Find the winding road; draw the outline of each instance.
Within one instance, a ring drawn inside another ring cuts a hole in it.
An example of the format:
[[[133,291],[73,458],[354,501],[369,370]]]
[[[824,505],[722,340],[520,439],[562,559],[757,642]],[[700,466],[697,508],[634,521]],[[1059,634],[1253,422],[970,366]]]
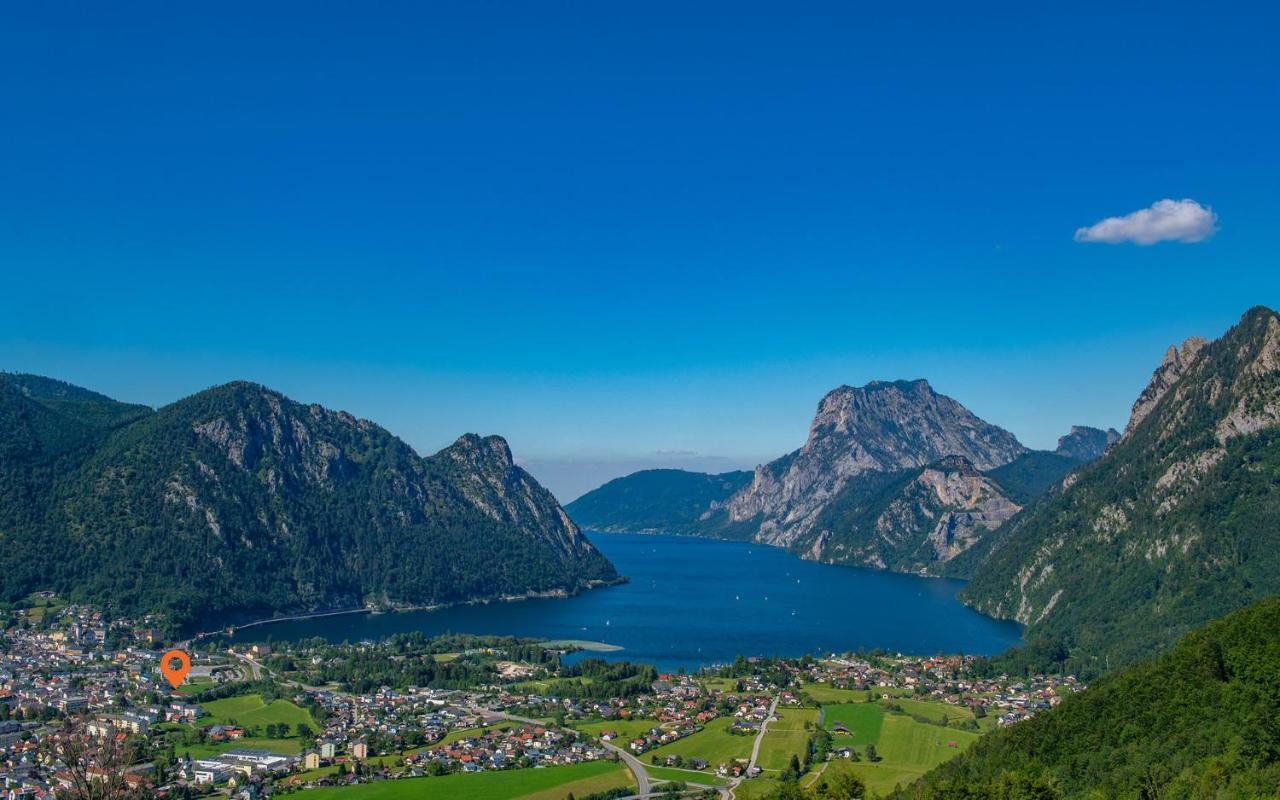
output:
[[[647,798],[651,793],[650,778],[643,764],[630,753],[608,742],[601,742],[605,747],[618,755],[634,775],[638,786],[636,797]]]
[[[766,719],[762,722],[753,747],[748,769],[756,767],[760,748],[769,722],[774,719],[779,700],[779,696],[775,696],[772,701]]]

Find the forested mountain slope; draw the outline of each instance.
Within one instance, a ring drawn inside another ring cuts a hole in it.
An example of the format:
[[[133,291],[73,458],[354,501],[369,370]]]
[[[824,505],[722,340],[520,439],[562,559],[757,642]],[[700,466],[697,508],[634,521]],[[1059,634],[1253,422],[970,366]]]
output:
[[[589,529],[619,532],[660,532],[680,534],[696,532],[701,516],[715,503],[722,502],[749,482],[752,476],[750,471],[739,471],[713,475],[673,469],[654,469],[640,471],[611,481],[568,504],[565,509],[577,523]]]
[[[0,587],[8,600],[38,588],[53,588],[74,600],[93,601],[123,615],[162,611],[175,625],[363,604],[426,604],[544,592],[570,592],[618,577],[612,566],[584,537],[550,494],[514,463],[504,440],[468,435],[434,456],[423,458],[382,428],[348,414],[299,404],[261,386],[240,382],[213,388],[153,412],[116,409],[103,397],[92,412],[77,404],[90,392],[47,400],[9,380],[0,380],[0,469],[6,501],[0,512]]]
[[[1134,407],[1134,416],[1123,438],[1100,459],[1076,472],[1003,530],[961,597],[981,611],[1028,624],[1028,638],[1061,641],[1071,653],[1097,658],[1097,667],[1115,666],[1158,651],[1197,626],[1280,589],[1280,357],[1280,321],[1275,312],[1261,307],[1250,310],[1222,339],[1206,344],[1197,339],[1170,351]]]
[[[1171,652],[1104,676],[1080,694],[1069,696],[1057,707],[982,738],[965,753],[933,770],[917,783],[894,793],[899,799],[942,800],[1090,798],[1275,798],[1280,790],[1280,598],[1268,598],[1188,635]]]

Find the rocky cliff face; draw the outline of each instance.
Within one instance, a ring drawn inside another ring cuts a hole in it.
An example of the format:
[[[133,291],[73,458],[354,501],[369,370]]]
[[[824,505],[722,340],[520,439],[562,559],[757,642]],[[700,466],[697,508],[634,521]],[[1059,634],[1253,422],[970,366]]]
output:
[[[1056,636],[1091,653],[1112,655],[1117,662],[1148,654],[1193,627],[1265,595],[1280,592],[1280,529],[1274,523],[1280,508],[1280,338],[1280,318],[1270,309],[1254,308],[1222,338],[1208,344],[1196,338],[1169,352],[1137,403],[1123,439],[1097,461],[1081,469],[1001,532],[988,558],[961,596],[986,613],[1012,618],[1030,626],[1029,636]]]
[[[1148,385],[1139,396],[1132,407],[1131,416],[1123,435],[1127,436],[1146,418],[1168,391],[1193,365],[1207,341],[1200,337],[1190,337],[1184,341],[1181,347],[1171,345],[1166,352],[1161,363],[1154,372]]]
[[[315,405],[301,405],[261,386],[235,382],[198,394],[108,432],[50,470],[51,497],[24,520],[9,509],[0,518],[0,548],[8,592],[52,587],[125,613],[164,611],[181,625],[210,620],[376,603],[425,604],[538,593],[566,593],[618,577],[612,566],[582,535],[551,495],[515,464],[502,438],[468,435],[434,456],[421,459],[409,446],[373,423]],[[41,423],[52,429],[73,425],[55,406],[40,404],[52,417]],[[34,470],[38,465],[26,457],[1,465],[0,473]]]
[[[839,387],[821,400],[805,446],[794,453],[757,468],[752,482],[705,516],[708,526],[748,533],[760,541],[790,548],[809,540],[817,518],[851,481],[863,475],[921,467],[949,456],[961,456],[979,470],[991,469],[1012,460],[1026,450],[1011,433],[981,420],[956,401],[934,391],[925,380],[871,383],[861,388]]]
[[[1055,453],[1062,455],[1080,462],[1087,462],[1102,456],[1106,449],[1121,438],[1121,434],[1113,429],[1103,430],[1086,426],[1073,426],[1068,434],[1059,438]]]
[[[978,471],[969,460],[961,456],[948,456],[926,467],[903,472],[881,473],[850,482],[816,519],[808,546],[800,545],[805,556],[819,560],[912,572],[939,573],[947,563],[976,545],[980,540],[1022,509],[1008,498],[994,480]]]

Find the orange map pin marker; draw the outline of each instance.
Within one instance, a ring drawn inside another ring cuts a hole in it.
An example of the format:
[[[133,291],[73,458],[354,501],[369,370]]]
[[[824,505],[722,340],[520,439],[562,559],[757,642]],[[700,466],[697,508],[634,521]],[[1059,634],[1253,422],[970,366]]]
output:
[[[162,656],[160,663],[162,673],[175,690],[181,685],[191,668],[190,658],[186,653],[180,650],[175,649],[167,652]],[[174,662],[178,662],[178,666],[174,667]]]

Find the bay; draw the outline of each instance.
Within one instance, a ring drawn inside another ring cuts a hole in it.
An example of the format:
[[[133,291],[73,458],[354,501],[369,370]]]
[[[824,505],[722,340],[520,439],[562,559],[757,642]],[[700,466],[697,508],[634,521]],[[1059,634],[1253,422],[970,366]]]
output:
[[[591,656],[651,663],[664,671],[730,662],[737,656],[794,656],[875,649],[921,655],[944,653],[994,654],[1020,642],[1021,629],[1017,624],[988,618],[964,606],[955,596],[964,582],[803,561],[780,549],[758,544],[666,535],[591,533],[590,538],[630,581],[624,584],[585,592],[574,597],[457,606],[429,611],[343,615],[276,623],[237,631],[232,641],[287,641],[320,636],[330,641],[374,640],[399,632],[499,634],[603,642],[622,649]]]

